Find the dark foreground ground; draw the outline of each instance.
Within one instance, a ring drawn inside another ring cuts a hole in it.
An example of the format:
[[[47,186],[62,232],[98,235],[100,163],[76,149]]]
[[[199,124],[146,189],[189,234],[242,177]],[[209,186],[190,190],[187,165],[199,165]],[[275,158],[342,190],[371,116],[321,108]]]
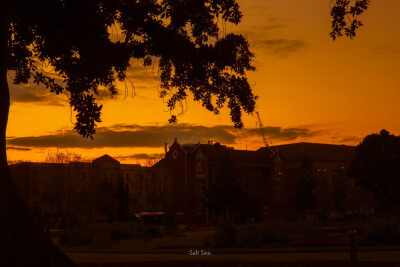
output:
[[[188,266],[192,267],[199,266],[216,266],[220,267],[227,266],[266,266],[281,267],[285,266],[289,267],[318,266],[351,266],[370,267],[374,266],[391,267],[400,267],[400,251],[370,251],[366,252],[361,252],[357,255],[359,260],[356,264],[349,261],[349,253],[343,252],[324,252],[290,253],[269,253],[247,254],[232,253],[228,254],[214,254],[207,256],[193,256],[186,254],[143,254],[121,253],[67,253],[79,266],[86,267],[103,267],[149,266]]]
[[[329,267],[333,266],[354,267],[398,267],[400,263],[379,263],[371,262],[355,263],[338,261],[334,262],[325,261],[317,262],[237,262],[233,261],[227,262],[181,262],[171,261],[169,262],[144,262],[130,263],[108,264],[82,264],[78,266],[83,267],[117,267],[140,266],[164,266],[169,267],[176,266],[181,267],[185,266],[196,267],[204,267],[208,266],[215,267],[227,267],[234,266],[245,267],[256,266],[279,267]]]
[[[83,267],[112,267],[141,266],[187,266],[191,267],[202,266],[271,266],[275,267],[332,266],[351,266],[370,267],[374,266],[391,267],[400,267],[400,245],[380,246],[358,246],[358,262],[354,263],[350,262],[350,250],[347,239],[346,245],[336,246],[281,247],[277,246],[250,248],[204,248],[204,239],[214,232],[204,230],[202,231],[188,231],[178,236],[165,236],[161,238],[124,240],[113,242],[110,247],[103,249],[96,249],[89,245],[78,247],[61,247],[74,262]]]

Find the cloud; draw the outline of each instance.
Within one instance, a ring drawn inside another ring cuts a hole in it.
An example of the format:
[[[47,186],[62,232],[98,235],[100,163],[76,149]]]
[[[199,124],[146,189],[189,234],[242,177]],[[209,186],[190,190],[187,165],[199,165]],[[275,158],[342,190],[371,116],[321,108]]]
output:
[[[239,34],[241,34],[248,37],[251,44],[258,44],[258,41],[266,40],[266,36],[269,36],[271,32],[282,28],[286,27],[287,25],[279,23],[275,23],[273,24],[265,25],[259,26],[261,25],[255,25],[237,32]]]
[[[280,127],[263,127],[263,132],[266,137],[271,140],[278,141],[287,141],[294,140],[300,137],[310,137],[315,136],[316,132],[314,132],[309,129],[305,128],[290,128],[284,129]],[[250,136],[251,135],[260,135],[260,129],[256,128],[252,128],[252,129],[247,130]]]
[[[134,159],[139,160],[148,160],[159,159],[163,157],[165,155],[162,153],[157,153],[153,154],[136,154],[121,156],[113,157],[119,160],[130,160]]]
[[[275,24],[271,25],[267,25],[258,27],[258,30],[263,32],[263,35],[265,31],[269,31],[271,30],[278,29],[286,27],[286,25],[282,24]]]
[[[242,130],[238,130],[229,125],[218,125],[210,127],[188,124],[168,125],[156,126],[158,125],[147,126],[118,124],[110,127],[102,127],[98,128],[97,133],[93,140],[81,138],[74,130],[61,131],[51,134],[39,136],[16,137],[7,139],[7,144],[12,146],[44,148],[48,147],[67,148],[84,148],[121,147],[163,147],[166,142],[171,144],[176,137],[181,144],[194,143],[206,143],[210,139],[223,144],[235,144],[240,143],[242,138],[260,138],[260,130],[257,128],[247,128]],[[263,129],[265,134],[270,141],[290,140],[294,140],[300,137],[311,137],[316,133],[306,128],[290,128],[284,129],[280,127],[266,127]]]
[[[42,84],[38,85],[31,83],[27,85],[17,85],[13,84],[13,78],[14,74],[11,72],[8,77],[8,81],[10,92],[11,103],[22,103],[26,104],[30,103],[35,104],[59,106],[67,106],[69,105],[67,97],[64,95],[57,95],[53,93]],[[114,97],[121,99],[127,97],[134,97],[140,94],[138,90],[150,90],[156,89],[159,83],[158,64],[155,65],[154,69],[151,67],[144,67],[139,63],[132,62],[133,66],[128,69],[126,79],[123,83],[117,82],[118,95]],[[107,88],[101,87],[98,89],[99,94],[94,97],[100,101],[106,101],[111,100],[111,95]],[[56,79],[56,82],[61,85],[63,84],[62,80],[54,74],[48,75]]]
[[[300,40],[277,39],[261,39],[255,41],[255,46],[259,47],[264,50],[268,53],[274,55],[282,57],[285,57],[289,55],[287,54],[293,53],[305,47],[306,47],[306,43],[304,41]]]
[[[340,143],[357,143],[361,141],[362,139],[362,138],[355,136],[350,136],[352,137],[347,137],[343,138],[338,142]]]
[[[374,51],[375,49],[376,51],[385,53],[394,54],[400,53],[400,50],[398,46],[394,45],[381,45],[383,46],[374,47]]]
[[[143,99],[147,99],[147,97],[143,95],[143,91],[155,90],[159,87],[160,81],[158,70],[158,63],[155,64],[154,67],[144,67],[142,63],[131,62],[132,66],[127,70],[126,75],[126,79],[123,81],[116,81],[116,87],[118,94],[114,98],[118,99],[133,98],[137,97]],[[112,99],[110,93],[107,88],[102,87],[98,89],[99,94],[95,96],[97,100],[103,101],[108,101]]]
[[[13,84],[12,80],[8,78],[8,82],[10,90],[10,97],[11,103],[34,103],[44,105],[63,106],[68,105],[68,101],[65,95],[57,95],[54,93],[50,93],[50,89],[46,89],[43,85],[36,85],[32,84],[26,85],[17,85]]]
[[[139,64],[136,65],[129,68],[127,72],[127,76],[131,81],[135,83],[135,81],[148,82],[158,82],[159,80],[158,65],[158,63],[154,65],[154,67],[149,66],[145,67],[143,65]]]
[[[26,151],[30,151],[31,149],[32,148],[23,147],[7,146],[6,148],[7,150],[11,150]]]
[[[14,70],[8,73],[7,81],[9,86],[10,92],[10,96],[11,104],[18,103],[34,103],[44,105],[63,106],[68,105],[68,98],[64,95],[56,95],[55,93],[51,93],[49,89],[42,84],[37,85],[32,82],[28,84],[22,84],[16,85],[13,81],[15,74]],[[54,73],[45,71],[45,75],[55,79],[56,83],[63,85],[63,80]]]

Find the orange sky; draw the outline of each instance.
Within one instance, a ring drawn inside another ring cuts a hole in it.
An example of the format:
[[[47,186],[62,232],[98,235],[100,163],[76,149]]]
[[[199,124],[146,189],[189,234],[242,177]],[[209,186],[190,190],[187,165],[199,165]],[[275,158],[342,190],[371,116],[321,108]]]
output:
[[[400,21],[396,12],[400,9],[400,0],[373,0],[370,7],[362,18],[365,25],[358,31],[355,40],[343,38],[333,42],[329,36],[330,29],[329,0],[240,0],[244,17],[240,26],[228,25],[226,30],[246,34],[256,57],[254,64],[258,71],[248,74],[255,94],[259,96],[258,107],[268,140],[273,144],[291,143],[304,141],[356,145],[367,135],[385,129],[396,135],[400,135],[400,109],[399,104],[400,90]],[[9,160],[43,161],[49,150],[55,151],[56,149],[74,151],[86,157],[94,158],[106,153],[122,161],[135,163],[145,158],[159,156],[164,152],[164,142],[171,144],[175,136],[183,143],[207,142],[208,138],[240,149],[256,149],[263,145],[259,131],[256,117],[244,115],[245,130],[234,130],[226,108],[217,117],[189,99],[187,111],[176,126],[168,125],[169,112],[162,100],[158,98],[157,69],[142,68],[138,62],[134,63],[128,75],[135,85],[135,90],[124,91],[125,84],[120,84],[121,94],[115,99],[110,99],[104,94],[99,101],[104,104],[102,118],[95,141],[83,139],[73,132],[74,119],[65,97],[53,96],[43,88],[33,85],[26,87],[10,85],[12,102],[7,133]]]

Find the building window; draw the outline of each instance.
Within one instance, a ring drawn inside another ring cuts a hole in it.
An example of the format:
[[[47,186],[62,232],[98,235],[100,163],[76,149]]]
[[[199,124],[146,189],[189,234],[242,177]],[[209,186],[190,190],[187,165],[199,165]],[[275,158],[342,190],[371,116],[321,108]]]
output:
[[[282,174],[282,167],[280,163],[277,164],[276,162],[274,165],[274,175],[275,177],[283,175]]]
[[[204,161],[196,161],[196,174],[200,175],[204,174]]]

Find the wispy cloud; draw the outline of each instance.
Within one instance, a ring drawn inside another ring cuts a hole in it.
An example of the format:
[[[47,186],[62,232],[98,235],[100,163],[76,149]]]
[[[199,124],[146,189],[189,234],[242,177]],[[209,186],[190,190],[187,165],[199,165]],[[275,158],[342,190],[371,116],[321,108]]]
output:
[[[306,43],[304,41],[300,40],[277,39],[261,39],[254,42],[256,46],[270,54],[281,57],[286,57],[291,53],[293,53],[305,47],[306,47]]]
[[[33,85],[26,86],[10,84],[9,82],[10,86],[10,96],[11,104],[18,103],[39,103],[43,105],[63,106],[68,105],[68,101],[66,95],[61,95],[57,96],[55,93],[51,93],[49,89],[42,88],[41,86]]]
[[[362,139],[362,138],[355,136],[351,136],[349,137],[345,137],[340,140],[339,143],[357,143],[363,140]]]
[[[304,137],[312,137],[314,136],[318,133],[316,132],[306,128],[292,128],[270,127],[264,127],[263,130],[264,134],[271,140],[278,141],[285,141],[296,140],[297,138]],[[260,129],[252,128],[254,129],[249,129],[248,132],[251,135],[255,135],[260,134]]]
[[[165,155],[162,153],[147,154],[141,153],[143,154],[136,154],[120,156],[113,157],[119,160],[125,161],[126,160],[150,160],[159,159],[163,157]]]
[[[8,146],[5,148],[8,150],[12,150],[25,151],[29,151],[32,149],[30,148],[24,147]]]
[[[20,103],[28,104],[30,103],[35,104],[59,106],[69,106],[68,99],[65,95],[57,95],[53,93],[42,84],[37,85],[32,83],[27,85],[17,85],[13,84],[13,73],[9,73],[8,82],[10,89],[11,104]],[[136,90],[154,90],[159,83],[158,64],[155,64],[155,67],[145,67],[140,63],[132,63],[133,66],[128,69],[127,74],[127,79],[122,83],[117,84],[118,94],[116,98],[134,97],[141,94]],[[107,101],[111,99],[111,93],[105,88],[99,88],[99,94],[95,96],[97,100],[103,101]],[[62,80],[54,74],[49,75],[57,80],[56,82],[61,85],[63,84]]]
[[[51,93],[49,88],[48,90],[43,84],[37,85],[33,83],[22,85],[17,85],[13,83],[14,73],[12,71],[8,73],[7,81],[9,86],[10,92],[10,96],[11,104],[18,103],[39,103],[43,105],[63,106],[68,105],[68,101],[66,95],[56,95],[55,93]],[[63,85],[62,81],[59,77],[52,73],[47,73],[45,74],[55,79],[58,84]]]
[[[396,54],[400,53],[400,50],[398,46],[391,44],[387,44],[389,45],[385,45],[379,46],[374,48],[375,51],[379,52],[392,54]]]
[[[156,126],[147,126],[118,124],[110,127],[99,127],[97,133],[93,140],[83,138],[78,136],[74,130],[62,131],[51,134],[39,136],[32,136],[8,138],[6,144],[21,147],[36,147],[81,148],[123,147],[162,147],[167,142],[171,143],[176,137],[181,144],[202,142],[200,143],[205,143],[210,139],[225,144],[239,144],[242,138],[260,138],[260,133],[258,128],[248,128],[241,130],[237,130],[229,125],[220,125],[208,127],[199,125],[184,124]],[[295,128],[265,127],[263,130],[268,139],[272,141],[284,141],[295,140],[300,137],[311,137],[318,133],[306,128]]]

